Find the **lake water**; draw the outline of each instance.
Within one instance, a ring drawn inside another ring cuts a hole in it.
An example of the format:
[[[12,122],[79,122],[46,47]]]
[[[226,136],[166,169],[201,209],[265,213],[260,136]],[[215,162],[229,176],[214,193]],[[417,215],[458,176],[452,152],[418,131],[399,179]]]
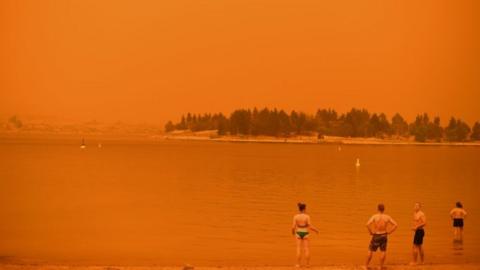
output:
[[[370,238],[364,224],[376,210],[377,203],[385,202],[386,210],[399,224],[398,230],[389,238],[387,263],[404,263],[409,262],[412,242],[411,220],[414,202],[421,201],[428,221],[424,246],[428,263],[480,262],[480,147],[420,146],[342,146],[340,152],[337,145],[313,145],[160,141],[139,142],[131,141],[103,141],[103,148],[96,147],[96,141],[82,151],[77,140],[4,140],[0,141],[0,256],[56,263],[94,264],[219,265],[293,265],[295,258],[295,241],[290,232],[292,217],[296,212],[296,202],[305,201],[313,224],[320,229],[320,234],[311,236],[312,264],[363,264]],[[464,245],[454,245],[449,211],[457,200],[461,200],[469,214],[466,220]],[[355,166],[357,156],[362,164],[358,170]]]

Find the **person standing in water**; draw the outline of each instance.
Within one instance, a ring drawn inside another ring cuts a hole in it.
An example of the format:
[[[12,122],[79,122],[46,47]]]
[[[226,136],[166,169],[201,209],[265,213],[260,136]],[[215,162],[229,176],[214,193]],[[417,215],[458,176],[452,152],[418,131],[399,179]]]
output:
[[[387,244],[387,236],[395,231],[398,226],[396,222],[388,215],[384,214],[385,208],[384,204],[379,204],[377,208],[379,213],[373,215],[366,224],[367,229],[372,237],[369,247],[365,268],[368,269],[368,266],[372,258],[373,253],[380,249],[381,254],[380,265],[380,269],[383,269],[384,261],[385,263]],[[388,230],[389,225],[391,225],[391,229]]]
[[[301,263],[302,255],[303,252],[306,262],[306,266],[309,267],[310,256],[308,239],[309,231],[311,230],[318,234],[318,230],[312,225],[310,220],[310,216],[306,214],[306,203],[298,203],[298,207],[299,213],[293,217],[292,234],[296,237],[297,249],[296,255],[297,257],[297,262],[296,267],[300,267]]]
[[[422,247],[424,237],[425,233],[424,228],[426,224],[426,218],[425,214],[421,210],[421,205],[418,201],[414,206],[413,221],[413,225],[412,230],[414,231],[413,248],[413,259],[410,265],[416,265],[418,256],[420,257],[420,264],[423,264],[424,260],[424,251]]]
[[[462,241],[463,239],[463,234],[464,220],[467,214],[467,213],[463,208],[463,206],[461,202],[457,202],[455,208],[453,208],[450,212],[450,216],[453,221],[454,233],[454,240],[458,241]]]

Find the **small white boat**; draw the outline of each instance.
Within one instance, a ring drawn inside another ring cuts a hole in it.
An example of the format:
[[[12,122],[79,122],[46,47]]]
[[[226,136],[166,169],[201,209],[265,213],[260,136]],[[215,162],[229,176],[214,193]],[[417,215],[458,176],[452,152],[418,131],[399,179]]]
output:
[[[356,160],[356,164],[355,165],[356,167],[360,167],[360,161],[358,157]]]

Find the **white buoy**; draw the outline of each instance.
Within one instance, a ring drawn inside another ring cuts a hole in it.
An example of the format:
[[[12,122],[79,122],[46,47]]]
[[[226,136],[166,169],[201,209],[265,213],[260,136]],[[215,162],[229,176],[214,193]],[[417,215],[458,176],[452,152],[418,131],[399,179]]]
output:
[[[356,165],[355,163],[356,167],[360,167],[360,161],[358,157],[356,160]]]
[[[102,148],[102,144],[100,143],[98,143],[98,148]]]
[[[338,146],[338,151],[341,151],[342,150],[341,146]]]
[[[84,139],[82,139],[82,142],[80,147],[81,149],[85,149],[86,147]]]

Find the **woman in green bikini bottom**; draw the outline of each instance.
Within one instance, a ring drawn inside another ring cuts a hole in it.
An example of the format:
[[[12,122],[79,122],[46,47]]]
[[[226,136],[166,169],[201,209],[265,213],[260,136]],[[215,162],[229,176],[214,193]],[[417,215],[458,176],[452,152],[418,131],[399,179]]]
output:
[[[312,225],[310,221],[310,216],[305,213],[306,209],[306,204],[302,203],[298,203],[298,208],[300,213],[295,215],[293,218],[292,233],[296,238],[297,244],[297,262],[296,267],[300,267],[303,252],[306,261],[306,265],[308,268],[310,258],[308,240],[309,230],[315,231],[318,235],[318,230],[314,227]]]

